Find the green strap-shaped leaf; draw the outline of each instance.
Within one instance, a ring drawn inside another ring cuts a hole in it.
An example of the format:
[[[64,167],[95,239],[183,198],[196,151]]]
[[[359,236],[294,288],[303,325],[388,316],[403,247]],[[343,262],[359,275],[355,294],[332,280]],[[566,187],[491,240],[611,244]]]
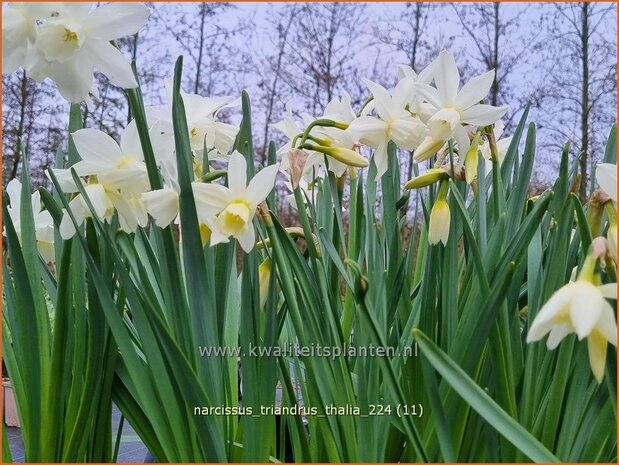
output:
[[[500,433],[533,461],[540,462],[560,462],[560,460],[547,449],[523,427],[512,418],[451,359],[432,342],[424,333],[415,329],[413,333],[423,354],[430,363],[462,398],[482,417]]]

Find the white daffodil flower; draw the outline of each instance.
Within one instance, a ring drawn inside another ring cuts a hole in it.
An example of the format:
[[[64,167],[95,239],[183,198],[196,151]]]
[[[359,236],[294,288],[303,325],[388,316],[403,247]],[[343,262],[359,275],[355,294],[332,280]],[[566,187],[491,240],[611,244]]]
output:
[[[579,280],[567,284],[555,292],[539,311],[529,329],[527,336],[528,343],[542,339],[546,334],[550,333],[546,344],[549,350],[555,349],[563,338],[571,333],[576,333],[579,340],[587,337],[590,365],[597,382],[601,382],[603,377],[608,343],[616,346],[617,341],[616,336],[617,331],[614,313],[611,305],[607,302],[606,298],[616,299],[617,283],[597,286],[586,280]]]
[[[115,211],[117,211],[121,230],[128,232],[134,232],[138,226],[145,226],[147,222],[147,215],[143,204],[139,198],[126,196],[117,190],[105,186],[96,182],[90,182],[84,185],[85,192],[93,207],[94,215],[101,221],[110,222]],[[93,217],[93,213],[89,208],[86,200],[79,192],[68,205],[79,227],[85,219]],[[76,230],[68,212],[65,210],[59,229],[61,236],[65,240],[71,238],[75,234]],[[76,186],[74,192],[78,192]]]
[[[22,40],[21,45],[26,51],[21,64],[29,76],[39,80],[49,77],[55,82],[62,96],[70,102],[79,102],[87,99],[93,88],[93,67],[108,77],[111,82],[123,88],[133,88],[137,86],[129,61],[124,56],[110,41],[136,33],[146,22],[149,16],[149,9],[142,3],[111,3],[92,10],[92,3],[65,3],[49,3],[53,10],[51,15],[35,19],[29,17],[24,20],[28,25],[9,27],[7,34],[21,30],[22,34],[15,34]],[[31,27],[34,27],[35,35],[22,33]],[[9,69],[16,65],[12,62]],[[5,27],[3,22],[3,36]],[[21,56],[21,51],[16,54]]]
[[[207,147],[209,160],[225,160],[231,151],[240,127],[216,120],[218,113],[224,109],[238,105],[239,100],[232,97],[205,97],[195,94],[190,94],[181,90],[181,95],[185,109],[191,147],[197,159],[196,164],[201,166],[204,148]],[[172,117],[172,81],[168,78],[165,82],[167,97],[167,106],[147,108],[147,116],[151,124],[160,123],[163,133],[172,139],[174,135]]]
[[[336,127],[314,126],[308,139],[308,143],[320,148],[316,150],[304,149],[308,155],[303,173],[303,178],[310,183],[314,178],[323,176],[327,169],[339,177],[343,175],[348,166],[367,166],[367,161],[359,154],[353,150],[355,143],[354,137],[349,129],[341,129]],[[344,91],[341,97],[332,99],[325,108],[323,116],[316,118],[306,114],[302,116],[306,127],[318,119],[327,119],[341,124],[345,126],[355,119],[355,114],[352,109],[350,95]],[[292,115],[292,107],[289,101],[286,105],[286,115],[283,120],[270,125],[288,137],[289,141],[278,150],[277,154],[281,156],[281,171],[287,171],[290,167],[289,154],[292,147],[292,140],[304,132]]]
[[[596,179],[599,186],[614,202],[617,202],[617,168],[615,164],[605,163],[599,163],[596,168]]]
[[[37,191],[32,194],[30,199],[32,208],[37,248],[41,256],[47,264],[55,262],[54,236],[54,227],[53,220],[49,212],[42,209],[40,198],[40,193]],[[17,235],[21,241],[21,195],[22,185],[19,180],[13,179],[7,185],[6,190],[9,197],[9,205],[7,209]],[[4,231],[2,235],[6,235]]]
[[[150,186],[136,125],[133,120],[121,134],[120,146],[109,136],[101,131],[89,128],[78,130],[71,135],[77,151],[81,157],[81,161],[75,163],[71,169],[58,170],[54,171],[65,193],[77,193],[79,190],[73,180],[71,173],[72,168],[78,176],[88,178],[84,187],[95,211],[96,216],[103,221],[110,221],[115,210],[118,211],[120,226],[125,231],[134,232],[138,226],[146,226],[147,216],[145,207],[140,197]],[[79,225],[84,219],[92,216],[85,200],[79,193],[71,202],[70,207]],[[75,228],[66,211],[59,229],[64,240],[75,235]]]
[[[287,168],[285,158],[292,147],[292,141],[296,136],[301,134],[303,130],[294,118],[292,102],[288,101],[285,105],[286,113],[283,120],[271,124],[270,126],[284,134],[288,140],[284,145],[277,150],[277,155],[282,157],[282,170]]]
[[[503,121],[501,119],[495,123],[494,131],[494,135],[497,145],[499,166],[501,165],[504,159],[512,140],[512,136],[501,139],[505,127]],[[479,149],[485,160],[485,172],[488,173],[492,170],[492,161],[489,143],[487,141],[480,144]]]
[[[387,149],[388,143],[392,141],[401,148],[411,151],[417,148],[425,136],[426,127],[418,117],[414,116],[406,109],[405,92],[401,92],[396,88],[392,95],[383,87],[365,78],[363,81],[373,95],[374,109],[378,117],[366,116],[361,116],[350,123],[349,129],[355,136],[358,141],[369,146],[374,149],[374,159],[377,169],[376,178],[380,179],[387,169],[388,163]]]
[[[472,79],[459,90],[460,75],[452,54],[442,50],[433,67],[435,87],[421,84],[417,86],[418,92],[434,107],[435,112],[428,121],[429,141],[424,141],[424,150],[416,150],[414,157],[417,162],[428,159],[434,152],[428,149],[435,147],[440,141],[444,142],[453,137],[456,139],[460,153],[467,153],[469,146],[469,138],[466,130],[462,125],[483,126],[489,125],[500,119],[507,112],[507,107],[497,107],[479,103],[488,93],[494,80],[495,74],[494,69]]]
[[[273,188],[279,165],[272,165],[264,168],[255,175],[247,185],[245,158],[240,153],[235,151],[231,156],[228,166],[228,188],[218,184],[196,183],[193,188],[199,221],[204,221],[211,229],[210,245],[229,241],[230,236],[236,238],[245,252],[250,252],[255,244],[255,233],[252,221],[255,215],[257,206],[264,201]]]
[[[2,11],[2,72],[8,74],[12,73],[20,67],[24,65],[28,51],[33,45],[36,40],[36,22],[52,15],[54,11],[55,4],[51,3],[35,2],[10,2]]]
[[[432,106],[423,100],[416,89],[420,84],[429,85],[432,81],[434,77],[434,72],[435,60],[417,74],[409,65],[399,65],[398,70],[398,76],[400,80],[394,91],[402,92],[404,101],[408,106],[409,110],[421,119],[425,124],[431,116],[434,110]]]
[[[122,133],[120,145],[108,135],[101,131],[89,128],[81,129],[75,132],[71,136],[81,160],[72,167],[79,176],[97,176],[97,182],[111,189],[121,190],[125,193],[137,196],[148,190],[150,186],[136,124],[133,120]]]

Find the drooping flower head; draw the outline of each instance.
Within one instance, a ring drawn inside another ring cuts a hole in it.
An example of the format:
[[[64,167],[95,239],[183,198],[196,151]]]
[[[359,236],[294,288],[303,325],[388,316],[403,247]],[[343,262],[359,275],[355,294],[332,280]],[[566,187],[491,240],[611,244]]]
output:
[[[109,78],[112,83],[123,88],[133,88],[137,86],[129,61],[124,56],[110,41],[136,33],[146,22],[149,16],[149,9],[142,3],[112,3],[93,9],[91,3],[66,3],[57,3],[9,6],[4,13],[8,18],[3,24],[3,39],[7,39],[6,48],[3,42],[3,59],[9,64],[2,72],[11,72],[21,66],[30,77],[39,80],[49,77],[55,82],[61,95],[70,102],[79,102],[89,98],[89,94],[98,92],[93,87],[93,67]]]

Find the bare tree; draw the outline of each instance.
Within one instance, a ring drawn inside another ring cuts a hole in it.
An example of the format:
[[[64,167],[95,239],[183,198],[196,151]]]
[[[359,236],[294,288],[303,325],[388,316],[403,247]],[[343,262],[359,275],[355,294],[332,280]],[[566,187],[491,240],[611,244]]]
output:
[[[355,52],[355,45],[359,46],[361,35],[359,26],[364,6],[359,4],[345,3],[304,3],[283,7],[288,9],[296,8],[295,18],[286,40],[286,51],[282,58],[281,77],[282,82],[290,91],[303,100],[304,107],[315,115],[338,93],[353,86],[348,84],[358,80],[358,75],[361,68]],[[352,95],[360,100],[361,96]]]
[[[509,104],[511,110],[505,123],[509,126],[513,118],[526,104],[530,98],[530,94],[519,87],[517,81],[520,77],[517,72],[525,62],[524,58],[532,56],[539,52],[542,46],[541,36],[539,32],[539,21],[534,14],[530,14],[531,6],[524,5],[515,6],[499,2],[489,3],[451,4],[464,33],[472,45],[469,55],[474,64],[472,71],[478,73],[493,69],[497,73],[489,94],[489,103],[495,106]],[[530,27],[522,27],[524,18]]]
[[[280,109],[283,108],[283,100],[280,92],[282,71],[284,58],[287,48],[287,42],[297,11],[297,7],[293,4],[289,8],[277,13],[271,10],[271,17],[277,18],[276,35],[270,39],[272,53],[262,57],[256,57],[256,68],[260,76],[258,84],[261,96],[261,101],[265,106],[265,110],[263,126],[263,141],[262,146],[258,148],[262,161],[266,160],[267,149],[270,141],[270,126],[274,121],[274,116],[278,102],[280,105]]]
[[[3,109],[2,113],[3,125],[2,149],[3,155],[3,185],[20,174],[23,161],[20,148],[20,140],[23,145],[24,152],[28,159],[32,180],[35,185],[44,185],[47,181],[43,171],[54,162],[56,150],[65,134],[61,122],[66,122],[63,117],[67,113],[68,105],[57,97],[56,89],[50,83],[38,83],[31,79],[27,78],[22,69],[10,75],[3,75],[2,83],[3,101]]]
[[[544,63],[545,79],[539,91],[539,97],[545,108],[541,116],[543,123],[552,136],[551,145],[560,146],[568,139],[572,140],[577,151],[582,179],[579,195],[584,202],[588,189],[587,180],[592,164],[601,158],[603,147],[611,125],[616,121],[616,4],[581,3],[553,4],[549,21],[550,37],[545,46]]]
[[[236,86],[237,78],[244,71],[243,64],[247,62],[246,53],[238,48],[232,39],[244,32],[245,22],[238,19],[221,20],[222,16],[235,8],[233,4],[225,2],[173,4],[154,4],[153,9],[153,18],[155,23],[152,27],[163,32],[165,37],[171,37],[179,47],[179,52],[186,56],[184,75],[187,90],[200,95],[210,95],[237,92]]]

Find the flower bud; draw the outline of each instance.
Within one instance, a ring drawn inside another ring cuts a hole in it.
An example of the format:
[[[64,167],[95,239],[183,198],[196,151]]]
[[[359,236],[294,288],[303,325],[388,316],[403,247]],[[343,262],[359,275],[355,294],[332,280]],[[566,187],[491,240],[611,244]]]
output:
[[[479,142],[480,134],[481,133],[477,132],[466,155],[465,160],[465,173],[466,181],[469,185],[473,183],[477,176],[477,171],[479,159]]]
[[[336,160],[349,166],[363,168],[369,166],[369,161],[359,153],[351,149],[348,149],[341,147],[311,146],[307,146],[308,149],[320,152],[330,156]]]
[[[420,175],[413,178],[406,183],[405,189],[416,189],[426,187],[436,182],[447,179],[448,175],[446,170],[442,168],[433,168],[428,170]]]
[[[435,202],[431,211],[428,234],[428,240],[430,244],[435,245],[441,242],[445,245],[448,240],[450,228],[450,209],[446,199],[440,199]]]
[[[450,226],[450,209],[447,200],[448,182],[442,180],[437,199],[431,209],[428,231],[428,242],[433,245],[435,245],[441,242],[446,245],[449,236]]]

